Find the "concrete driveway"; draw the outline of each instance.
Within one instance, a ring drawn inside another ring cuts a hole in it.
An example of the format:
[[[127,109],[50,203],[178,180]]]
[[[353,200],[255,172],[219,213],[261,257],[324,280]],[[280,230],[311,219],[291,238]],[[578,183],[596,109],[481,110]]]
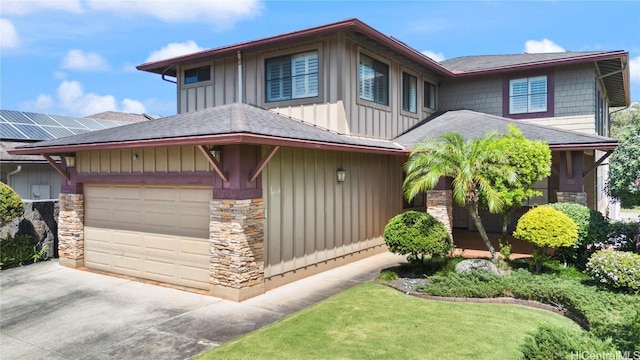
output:
[[[199,294],[59,266],[55,260],[2,271],[0,275],[0,356],[1,360],[18,359],[184,359],[266,325],[348,288],[373,278],[384,268],[397,265],[405,259],[399,256],[384,253],[286,285],[255,298],[239,303]]]

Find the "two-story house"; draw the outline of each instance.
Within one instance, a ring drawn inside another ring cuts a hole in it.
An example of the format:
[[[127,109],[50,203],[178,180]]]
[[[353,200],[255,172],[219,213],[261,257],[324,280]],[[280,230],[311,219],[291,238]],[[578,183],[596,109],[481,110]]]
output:
[[[15,154],[58,154],[75,156],[75,167],[62,165],[57,170],[68,175],[60,199],[60,263],[73,267],[81,266],[208,290],[214,295],[239,301],[297,279],[386,249],[381,235],[388,219],[407,208],[422,208],[435,214],[450,227],[468,228],[467,219],[458,219],[447,182],[409,204],[402,197],[402,167],[413,144],[425,138],[456,130],[468,138],[480,137],[490,130],[505,131],[508,124],[516,124],[527,137],[547,141],[554,152],[554,177],[540,186],[549,194],[543,201],[587,201],[594,196],[588,178],[603,160],[595,151],[611,152],[617,142],[606,137],[607,107],[629,104],[627,52],[570,53],[516,57],[490,65],[489,57],[437,63],[417,51],[355,19],[340,22],[141,65],[140,70],[151,72],[176,83],[178,115],[148,122],[16,148]],[[542,122],[564,121],[593,122],[593,132],[578,133],[518,119],[531,116]]]

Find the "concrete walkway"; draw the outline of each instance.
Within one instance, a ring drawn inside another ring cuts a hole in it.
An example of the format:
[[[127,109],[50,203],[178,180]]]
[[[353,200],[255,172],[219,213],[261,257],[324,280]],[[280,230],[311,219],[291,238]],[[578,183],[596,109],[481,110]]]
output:
[[[184,359],[259,328],[376,276],[381,270],[405,262],[403,257],[388,253],[384,253],[292,283],[240,303],[141,282],[62,267],[55,261],[44,262],[0,272],[0,360],[20,359]]]

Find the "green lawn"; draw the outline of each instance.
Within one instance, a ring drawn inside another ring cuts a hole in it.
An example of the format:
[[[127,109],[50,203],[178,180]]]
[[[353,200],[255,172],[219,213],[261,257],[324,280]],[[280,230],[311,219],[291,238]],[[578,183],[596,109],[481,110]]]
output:
[[[299,312],[287,318],[202,354],[195,359],[463,359],[515,359],[521,357],[519,347],[527,334],[535,330],[538,324],[544,323],[566,327],[578,327],[572,321],[550,312],[512,305],[439,302],[412,297],[375,283],[365,283]]]

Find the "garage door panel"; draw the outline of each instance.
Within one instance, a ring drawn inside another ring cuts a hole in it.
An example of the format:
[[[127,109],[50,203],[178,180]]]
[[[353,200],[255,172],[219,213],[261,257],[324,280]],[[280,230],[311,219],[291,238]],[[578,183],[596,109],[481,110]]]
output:
[[[85,266],[92,268],[148,279],[204,289],[209,288],[209,201],[212,189],[193,187],[98,185],[86,184],[85,189]]]

